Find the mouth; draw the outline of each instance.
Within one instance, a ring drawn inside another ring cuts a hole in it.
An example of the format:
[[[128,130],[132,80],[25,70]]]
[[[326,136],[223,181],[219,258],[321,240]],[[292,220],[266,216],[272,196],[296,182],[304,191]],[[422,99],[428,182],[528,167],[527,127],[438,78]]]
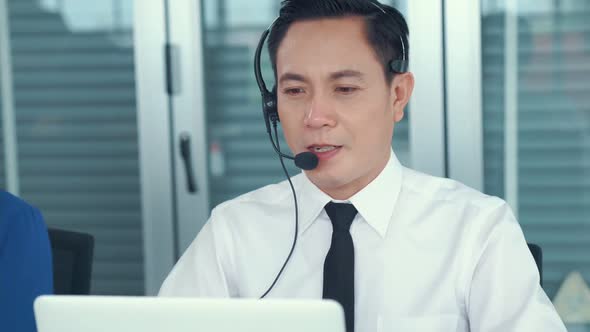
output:
[[[329,159],[333,157],[341,150],[342,146],[325,144],[315,144],[307,147],[308,151],[312,152],[313,153],[321,160],[325,160]]]

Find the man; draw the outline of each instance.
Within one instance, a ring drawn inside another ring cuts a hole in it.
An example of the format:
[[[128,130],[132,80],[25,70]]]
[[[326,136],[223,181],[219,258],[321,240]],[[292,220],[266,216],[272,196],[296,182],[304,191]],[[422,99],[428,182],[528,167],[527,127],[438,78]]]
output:
[[[401,14],[393,8],[365,0],[288,0],[283,2],[279,18],[272,28],[268,44],[277,82],[278,111],[287,143],[294,154],[310,151],[319,158],[318,166],[292,178],[298,201],[300,226],[295,249],[285,269],[267,296],[286,298],[330,298],[339,301],[344,309],[348,331],[566,331],[551,303],[539,285],[539,275],[520,228],[506,203],[499,199],[482,194],[451,180],[432,177],[403,167],[390,149],[394,125],[402,119],[414,85],[413,74],[392,67],[392,62],[408,58],[407,26]],[[292,222],[294,206],[287,181],[259,189],[222,204],[214,209],[210,219],[163,284],[160,295],[170,296],[260,297],[273,282],[289,251],[288,243],[293,235]]]
[[[30,332],[37,331],[33,311],[33,302],[37,296],[53,293],[52,255],[46,226],[39,211],[16,197],[4,191],[0,191],[0,331],[9,331]]]

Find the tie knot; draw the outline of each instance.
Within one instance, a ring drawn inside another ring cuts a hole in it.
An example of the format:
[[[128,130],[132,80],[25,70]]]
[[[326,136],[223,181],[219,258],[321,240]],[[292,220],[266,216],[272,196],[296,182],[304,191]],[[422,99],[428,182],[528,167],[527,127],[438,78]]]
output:
[[[353,204],[343,203],[338,203],[330,202],[324,207],[332,223],[334,231],[338,231],[349,232],[352,222],[357,213],[357,211]]]

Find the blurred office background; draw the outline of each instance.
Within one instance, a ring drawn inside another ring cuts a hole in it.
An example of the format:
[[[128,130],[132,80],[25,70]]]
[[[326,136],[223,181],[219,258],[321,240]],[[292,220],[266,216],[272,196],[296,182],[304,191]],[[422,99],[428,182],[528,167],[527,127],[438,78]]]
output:
[[[119,0],[97,1],[65,0],[0,0],[0,186],[39,207],[51,227],[92,233],[96,240],[92,282],[92,294],[154,294],[166,273],[206,220],[212,207],[230,198],[284,178],[266,135],[260,110],[260,97],[252,72],[253,55],[259,36],[278,14],[278,0]],[[576,289],[578,298],[563,296],[572,311],[590,308],[590,291],[581,291],[574,282],[563,288],[564,281],[590,281],[590,102],[590,5],[587,0],[480,0],[427,0],[418,2],[388,0],[407,16],[411,34],[411,70],[416,73],[417,88],[404,120],[396,128],[392,146],[403,164],[438,176],[452,177],[489,194],[505,198],[513,208],[529,242],[538,243],[544,250],[544,289],[555,302],[560,288]],[[263,57],[264,77],[273,82],[267,54]],[[180,146],[184,137],[189,154],[184,160]],[[195,190],[188,190],[189,177],[194,178]]]

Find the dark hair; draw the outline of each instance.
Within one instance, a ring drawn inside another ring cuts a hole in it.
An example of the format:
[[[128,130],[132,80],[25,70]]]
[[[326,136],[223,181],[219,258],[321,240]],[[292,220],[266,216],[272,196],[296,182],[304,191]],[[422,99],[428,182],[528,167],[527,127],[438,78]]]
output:
[[[350,16],[359,16],[365,18],[366,37],[383,66],[386,81],[390,83],[394,74],[389,68],[389,61],[402,58],[402,46],[405,50],[405,59],[409,60],[408,26],[402,14],[396,9],[390,6],[381,4],[373,0],[282,0],[280,13],[269,34],[268,41],[268,49],[273,69],[276,77],[276,59],[277,51],[291,24],[298,21],[326,18],[334,18]]]

